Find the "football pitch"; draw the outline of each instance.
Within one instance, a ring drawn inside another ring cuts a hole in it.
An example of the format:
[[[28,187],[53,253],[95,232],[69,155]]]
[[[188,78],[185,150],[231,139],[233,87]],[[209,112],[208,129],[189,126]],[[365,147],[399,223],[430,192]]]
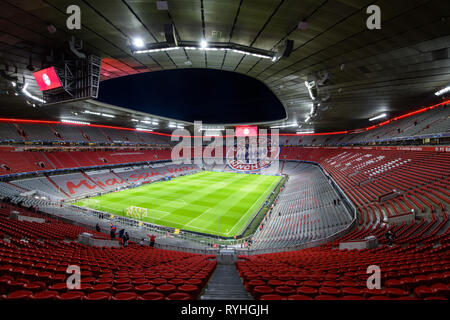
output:
[[[142,219],[143,221],[164,226],[227,237],[238,235],[243,231],[280,181],[282,177],[276,176],[204,171],[195,174],[178,177],[169,181],[164,181],[147,184],[132,189],[128,189],[82,200],[72,203],[78,206],[87,207],[117,215],[126,216],[127,208],[133,206],[147,209],[147,214]]]

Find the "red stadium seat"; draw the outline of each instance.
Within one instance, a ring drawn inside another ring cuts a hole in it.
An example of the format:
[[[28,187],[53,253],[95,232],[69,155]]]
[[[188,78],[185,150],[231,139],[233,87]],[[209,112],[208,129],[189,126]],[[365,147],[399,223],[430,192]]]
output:
[[[94,292],[87,295],[86,300],[110,300],[111,298],[111,294],[107,292],[103,292],[99,291],[100,292]]]
[[[315,296],[314,300],[339,300],[339,297],[330,295],[319,295]]]
[[[177,293],[172,293],[167,296],[168,300],[191,300],[191,296],[189,294],[180,292],[175,292]]]
[[[197,286],[193,285],[186,284],[184,285],[179,286],[177,290],[183,293],[189,294],[190,295],[191,299],[195,300],[200,292],[199,288]]]
[[[159,292],[165,295],[166,297],[170,295],[170,294],[175,292],[177,288],[176,287],[175,285],[168,284],[165,284],[158,286],[155,288],[157,292]]]
[[[26,290],[19,290],[13,292],[8,295],[4,296],[4,299],[9,300],[27,300],[32,298],[33,292]]]
[[[340,298],[342,300],[365,300],[364,297],[357,295],[345,295]]]
[[[135,292],[141,295],[147,292],[151,292],[155,290],[155,286],[150,284],[143,284],[136,286],[134,289]]]
[[[274,289],[268,286],[256,286],[253,291],[254,293],[254,298],[257,300],[259,300],[262,295],[272,294],[274,291]]]
[[[286,298],[282,296],[281,295],[273,294],[272,294],[265,294],[260,297],[260,300],[283,300]]]
[[[303,295],[291,295],[287,297],[287,300],[312,300],[314,299],[309,296]]]
[[[391,298],[387,296],[371,296],[371,297],[367,299],[369,300],[391,300]]]
[[[138,295],[134,292],[122,292],[118,293],[112,297],[112,300],[134,300],[138,299]]]
[[[85,298],[85,294],[83,292],[77,291],[67,291],[69,292],[65,292],[59,295],[59,299],[62,300],[82,300]]]
[[[142,295],[142,299],[145,300],[164,300],[165,298],[164,294],[163,294],[159,292],[147,292]]]
[[[56,291],[41,291],[43,292],[39,292],[32,295],[31,299],[34,300],[54,300],[59,298],[58,292]]]
[[[287,296],[295,294],[295,290],[293,288],[286,286],[279,286],[275,288],[275,292],[279,295],[283,296]]]
[[[301,295],[305,295],[308,296],[313,297],[318,294],[318,290],[316,288],[308,287],[298,287],[297,290],[297,294]]]
[[[117,285],[116,285],[112,288],[113,292],[120,293],[118,292],[122,292],[133,291],[134,290],[134,286],[130,284],[119,284]]]

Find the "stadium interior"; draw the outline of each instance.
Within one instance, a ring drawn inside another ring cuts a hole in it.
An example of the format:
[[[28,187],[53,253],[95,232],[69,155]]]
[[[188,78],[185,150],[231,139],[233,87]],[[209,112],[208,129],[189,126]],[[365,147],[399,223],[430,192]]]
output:
[[[110,0],[1,0],[0,5],[0,300],[411,300],[447,300],[450,296],[450,55],[450,6],[448,1],[280,0],[176,0],[158,1]],[[216,83],[190,73],[198,69],[228,80]],[[159,86],[148,85],[157,74]]]

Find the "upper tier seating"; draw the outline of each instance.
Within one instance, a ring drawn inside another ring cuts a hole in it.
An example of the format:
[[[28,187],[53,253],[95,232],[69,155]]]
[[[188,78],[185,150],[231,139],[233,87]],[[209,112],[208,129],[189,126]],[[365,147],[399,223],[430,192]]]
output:
[[[83,135],[84,133],[79,126],[57,125],[51,125],[55,132],[59,133],[60,137],[61,136],[62,140],[69,142],[89,142],[89,141],[86,136]]]
[[[23,141],[23,137],[19,135],[18,129],[13,125],[15,124],[8,123],[4,123],[0,122],[0,139],[4,141],[14,140],[15,141]]]
[[[360,133],[328,135],[317,136],[313,135],[296,136],[284,137],[280,137],[280,145],[300,145],[309,146],[314,145],[318,146],[335,145],[358,144],[406,138],[450,132],[450,104],[443,106],[439,106],[433,109],[394,121],[386,125]]]
[[[0,141],[15,141],[64,142],[71,142],[86,143],[86,142],[107,144],[115,142],[117,143],[146,144],[157,146],[170,146],[170,137],[149,133],[120,129],[104,128],[66,124],[27,123],[10,123],[0,122]]]
[[[47,171],[57,169],[77,168],[99,166],[145,162],[152,162],[162,160],[170,160],[171,149],[162,149],[160,150],[130,151],[87,151],[65,152],[61,151],[53,152],[16,151],[0,150],[0,175],[6,175],[16,173],[28,172]]]
[[[48,125],[34,124],[20,124],[19,126],[25,133],[25,140],[28,141],[62,141],[62,138],[57,136],[55,133],[56,133],[53,128]]]

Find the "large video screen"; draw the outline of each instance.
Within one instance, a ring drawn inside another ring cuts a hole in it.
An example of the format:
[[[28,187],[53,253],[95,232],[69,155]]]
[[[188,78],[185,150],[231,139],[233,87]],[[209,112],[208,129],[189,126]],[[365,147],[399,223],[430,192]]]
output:
[[[56,72],[54,68],[55,67],[50,67],[33,73],[33,75],[41,91],[43,91],[50,90],[55,88],[62,87],[62,85]]]
[[[236,137],[255,136],[259,135],[258,134],[258,131],[257,126],[236,126],[235,129],[236,133]]]

